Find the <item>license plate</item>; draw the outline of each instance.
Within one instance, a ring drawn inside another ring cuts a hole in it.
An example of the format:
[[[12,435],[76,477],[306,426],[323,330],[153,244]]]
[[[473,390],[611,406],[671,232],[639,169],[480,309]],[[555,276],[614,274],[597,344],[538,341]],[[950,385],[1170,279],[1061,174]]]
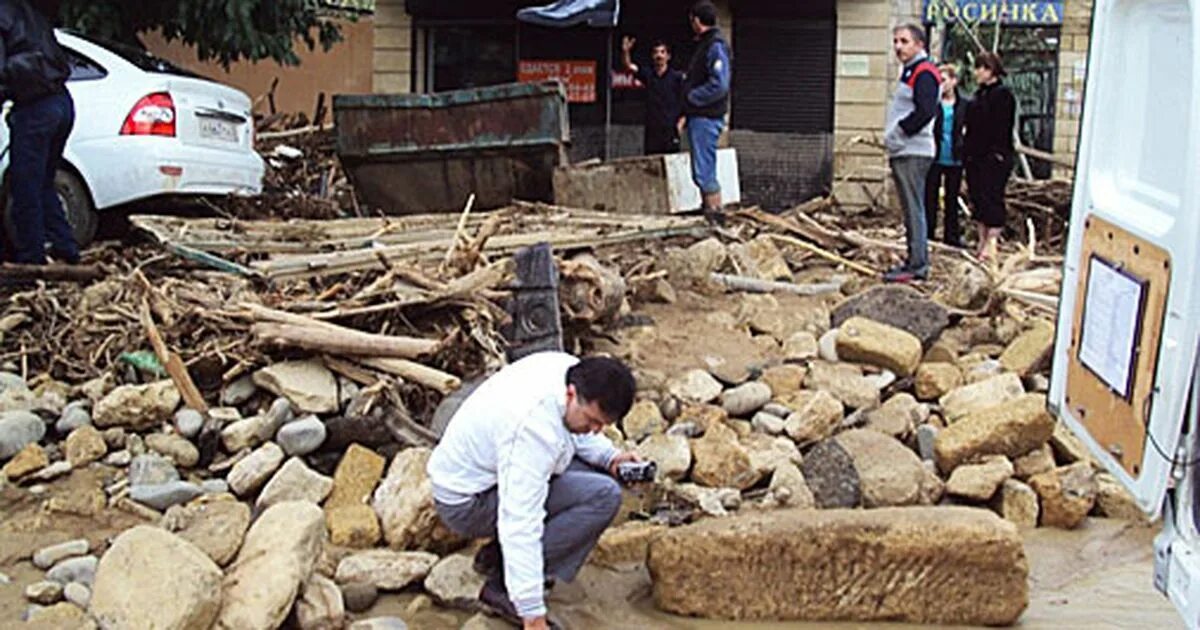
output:
[[[198,117],[199,129],[199,134],[201,138],[210,139],[234,143],[238,142],[237,126],[229,122],[212,118]]]

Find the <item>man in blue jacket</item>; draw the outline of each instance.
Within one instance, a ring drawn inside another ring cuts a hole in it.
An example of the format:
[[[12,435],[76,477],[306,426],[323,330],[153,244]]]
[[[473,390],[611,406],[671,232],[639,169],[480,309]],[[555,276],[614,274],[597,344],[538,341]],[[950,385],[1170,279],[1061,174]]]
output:
[[[10,130],[8,181],[12,198],[13,252],[3,252],[2,258],[25,264],[42,264],[47,263],[45,245],[49,240],[51,254],[62,262],[75,263],[79,261],[79,251],[54,185],[54,180],[75,115],[72,99],[65,86],[70,70],[67,54],[57,43],[48,16],[34,9],[27,0],[0,0],[0,100],[12,99],[13,105],[7,120]],[[52,10],[57,3],[48,3],[44,10]]]
[[[684,113],[691,154],[693,180],[702,193],[702,212],[711,224],[722,225],[724,220],[721,192],[716,169],[717,144],[725,123],[725,117],[728,111],[731,76],[731,58],[729,47],[716,26],[718,12],[710,0],[700,0],[692,8],[688,17],[698,43],[690,62],[685,83]]]
[[[907,261],[884,274],[884,280],[891,282],[908,282],[926,278],[929,270],[928,240],[924,199],[925,181],[936,151],[933,128],[939,98],[940,80],[938,68],[929,60],[925,50],[925,33],[919,25],[905,24],[893,30],[893,48],[903,67],[887,116],[884,141],[894,182],[904,211],[907,247]]]

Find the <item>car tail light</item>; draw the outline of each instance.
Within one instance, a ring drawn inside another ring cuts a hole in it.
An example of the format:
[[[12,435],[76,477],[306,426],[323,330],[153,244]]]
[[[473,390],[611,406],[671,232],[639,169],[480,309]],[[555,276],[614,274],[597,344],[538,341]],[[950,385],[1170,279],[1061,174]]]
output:
[[[148,95],[140,99],[131,110],[127,116],[120,131],[121,135],[145,135],[174,137],[176,133],[176,113],[172,99],[169,93],[161,92]]]

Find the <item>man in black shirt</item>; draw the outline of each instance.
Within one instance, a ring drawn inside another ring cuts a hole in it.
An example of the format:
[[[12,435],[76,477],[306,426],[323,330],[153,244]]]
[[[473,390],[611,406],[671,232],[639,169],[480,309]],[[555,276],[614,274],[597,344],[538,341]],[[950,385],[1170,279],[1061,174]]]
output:
[[[679,121],[682,115],[684,76],[680,71],[670,68],[669,64],[671,56],[668,45],[661,40],[654,43],[651,49],[652,68],[636,65],[630,57],[636,40],[626,35],[622,42],[623,61],[627,70],[634,73],[637,79],[647,89],[644,153],[648,155],[677,152],[680,148]]]

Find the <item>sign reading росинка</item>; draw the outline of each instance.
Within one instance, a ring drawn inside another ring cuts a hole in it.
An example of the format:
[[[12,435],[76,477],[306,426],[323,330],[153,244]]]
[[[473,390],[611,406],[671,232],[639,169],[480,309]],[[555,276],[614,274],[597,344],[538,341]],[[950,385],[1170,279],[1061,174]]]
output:
[[[928,23],[936,22],[939,18],[945,21],[963,19],[968,22],[993,23],[999,21],[1005,24],[1022,25],[1060,25],[1063,20],[1063,0],[924,0],[924,20]]]

